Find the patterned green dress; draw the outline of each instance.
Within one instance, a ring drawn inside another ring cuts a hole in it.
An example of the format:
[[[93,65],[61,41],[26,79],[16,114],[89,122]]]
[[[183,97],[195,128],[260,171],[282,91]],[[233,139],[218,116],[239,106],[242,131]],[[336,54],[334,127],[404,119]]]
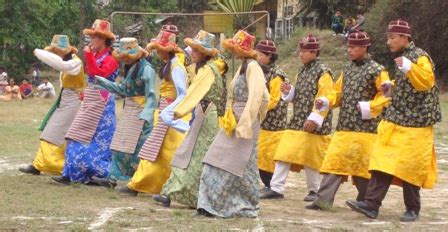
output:
[[[198,73],[210,67],[215,76],[215,80],[207,93],[197,105],[194,111],[194,120],[199,120],[198,123],[193,122],[189,133],[183,143],[190,141],[194,146],[191,151],[191,156],[184,162],[186,167],[182,167],[175,165],[177,156],[189,156],[188,151],[180,149],[187,144],[182,144],[176,153],[173,162],[172,172],[169,178],[163,187],[161,194],[167,196],[172,200],[192,208],[196,208],[198,196],[199,184],[203,166],[202,162],[203,158],[219,129],[218,124],[218,116],[223,114],[222,106],[226,99],[223,99],[223,93],[225,88],[223,78],[220,74],[218,69],[213,62],[208,62],[203,68],[199,69]]]

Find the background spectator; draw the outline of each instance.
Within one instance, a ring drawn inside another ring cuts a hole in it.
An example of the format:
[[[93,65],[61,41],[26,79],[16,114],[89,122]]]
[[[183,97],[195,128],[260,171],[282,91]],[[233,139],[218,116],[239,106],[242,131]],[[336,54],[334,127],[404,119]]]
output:
[[[15,99],[20,100],[22,99],[20,93],[19,86],[17,86],[13,78],[10,78],[9,80],[9,84],[5,89],[5,94],[2,96],[0,96],[0,100],[5,101],[10,101]]]
[[[43,83],[38,86],[38,91],[39,97],[44,98],[50,98],[55,96],[55,90],[53,85],[49,82],[49,78],[48,77],[44,77],[43,79]]]
[[[337,35],[342,33],[343,32],[344,24],[344,20],[343,15],[342,17],[340,10],[336,11],[335,15],[332,16],[331,21],[331,28],[335,33]]]
[[[6,72],[4,67],[0,67],[0,95],[3,95],[5,93],[5,89],[8,85],[8,74]]]
[[[346,18],[344,25],[344,32],[342,33],[346,34],[350,32],[348,31],[350,31],[352,27],[356,25],[356,20],[354,18],[350,17],[348,18]]]
[[[33,68],[32,77],[32,85],[36,87],[40,85],[41,79],[40,81],[41,76],[41,72],[38,66],[37,65]]]
[[[26,99],[32,97],[33,90],[33,86],[30,84],[28,79],[26,78],[22,80],[22,85],[20,85],[20,93],[22,97],[22,99]]]

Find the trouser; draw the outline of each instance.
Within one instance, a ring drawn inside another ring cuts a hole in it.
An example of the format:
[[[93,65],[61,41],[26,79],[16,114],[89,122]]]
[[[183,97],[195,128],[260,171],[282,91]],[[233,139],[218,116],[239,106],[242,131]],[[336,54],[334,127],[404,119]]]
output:
[[[367,192],[365,197],[365,201],[368,206],[374,210],[378,211],[384,199],[393,180],[393,176],[379,171],[372,171],[372,176],[370,181],[368,184]],[[407,211],[414,211],[419,213],[421,208],[420,193],[420,187],[416,186],[402,180],[402,185],[404,202]]]
[[[284,162],[280,161],[276,161],[275,165],[275,169],[270,184],[271,189],[276,192],[279,193],[283,194],[285,189],[285,185],[288,174],[290,170],[291,164],[289,163]],[[306,175],[308,190],[314,192],[318,192],[320,180],[320,175],[319,171],[312,169],[308,167],[304,167]]]
[[[325,206],[332,207],[336,193],[343,180],[347,176],[332,174],[324,174],[318,193],[318,199],[314,203],[320,206]],[[358,201],[364,201],[366,193],[369,180],[365,178],[356,176],[352,176],[352,179],[358,191],[358,195],[356,199]]]
[[[272,173],[259,169],[259,172],[260,178],[265,186],[265,187],[270,188],[270,183],[272,179],[273,173]]]

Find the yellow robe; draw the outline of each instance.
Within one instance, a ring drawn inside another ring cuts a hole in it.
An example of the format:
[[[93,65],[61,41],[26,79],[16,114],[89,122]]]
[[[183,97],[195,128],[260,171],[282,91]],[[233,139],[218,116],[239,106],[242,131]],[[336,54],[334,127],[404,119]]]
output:
[[[292,165],[290,170],[299,172],[304,166],[316,170],[320,169],[326,151],[331,139],[331,135],[319,135],[297,130],[285,130],[282,135],[273,159],[276,161],[280,161],[293,164]],[[330,73],[326,72],[320,77],[318,84],[318,92],[315,98],[318,98],[329,95],[332,91],[334,83]],[[328,111],[320,112],[315,109],[313,111],[319,114],[323,117],[327,117]]]
[[[368,168],[370,157],[374,149],[374,145],[377,135],[372,133],[357,132],[349,131],[337,131],[333,136],[320,170],[323,173],[329,173],[338,175],[353,176],[357,176],[370,179],[370,173],[368,172]],[[377,93],[373,100],[369,101],[370,105],[370,110],[372,118],[376,117],[381,114],[383,108],[388,104],[390,99],[382,95],[381,88],[382,83],[389,81],[389,77],[387,71],[382,71],[376,79],[375,84],[377,89]],[[331,95],[327,96],[331,108],[339,107],[341,103],[341,99],[343,87],[343,73],[342,73],[335,85],[334,90]]]
[[[127,186],[131,189],[140,192],[152,194],[158,194],[169,177],[171,173],[171,162],[175,152],[182,142],[186,135],[173,128],[169,127],[166,133],[157,158],[154,162],[142,159],[141,158],[136,171]],[[163,80],[160,89],[160,96],[175,99],[177,95],[175,86],[173,82]],[[155,126],[158,122],[159,110],[155,110],[154,121]],[[191,118],[191,114],[189,114],[181,119],[187,121]]]
[[[57,146],[44,140],[41,140],[39,146],[36,156],[33,162],[33,166],[40,171],[56,175],[61,175],[63,170],[65,159],[65,149],[66,143],[60,146]],[[82,66],[80,72],[76,75],[69,75],[66,73],[61,73],[61,79],[62,87],[66,89],[71,89],[81,91],[86,85],[85,74]],[[73,59],[80,60],[76,55]]]
[[[417,186],[425,188],[433,188],[437,179],[437,168],[434,144],[433,126],[420,128],[410,127],[405,127],[383,120],[378,127],[378,139],[375,144],[375,149],[370,160],[369,171],[376,170],[395,176],[393,183],[400,185],[402,180]],[[413,87],[418,91],[428,91],[436,84],[431,62],[426,56],[418,57],[417,64],[413,63],[410,70],[406,75],[409,79]]]
[[[275,165],[274,156],[281,138],[283,131],[271,131],[262,129],[259,134],[258,145],[258,165],[259,169],[272,173],[274,172]],[[268,111],[273,109],[277,106],[279,102],[281,97],[281,93],[280,89],[283,79],[278,76],[273,79],[269,82],[270,88],[270,97],[268,105]]]

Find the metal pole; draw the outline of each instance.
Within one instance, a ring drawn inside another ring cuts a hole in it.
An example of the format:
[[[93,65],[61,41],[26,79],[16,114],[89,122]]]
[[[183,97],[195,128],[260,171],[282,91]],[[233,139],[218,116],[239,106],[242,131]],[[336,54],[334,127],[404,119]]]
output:
[[[143,12],[138,12],[118,11],[114,11],[109,17],[111,26],[111,30],[113,30],[113,20],[115,15],[120,14],[142,15],[150,15],[171,16],[195,16],[216,15],[231,15],[252,14],[263,14],[265,15],[260,18],[266,17],[267,18],[266,27],[266,32],[267,34],[269,28],[270,16],[268,11],[262,11],[240,12],[235,12],[231,13],[221,12],[212,13],[214,12],[200,13],[165,13]],[[260,20],[261,19],[259,19],[245,28],[245,29],[252,25],[256,22]]]

